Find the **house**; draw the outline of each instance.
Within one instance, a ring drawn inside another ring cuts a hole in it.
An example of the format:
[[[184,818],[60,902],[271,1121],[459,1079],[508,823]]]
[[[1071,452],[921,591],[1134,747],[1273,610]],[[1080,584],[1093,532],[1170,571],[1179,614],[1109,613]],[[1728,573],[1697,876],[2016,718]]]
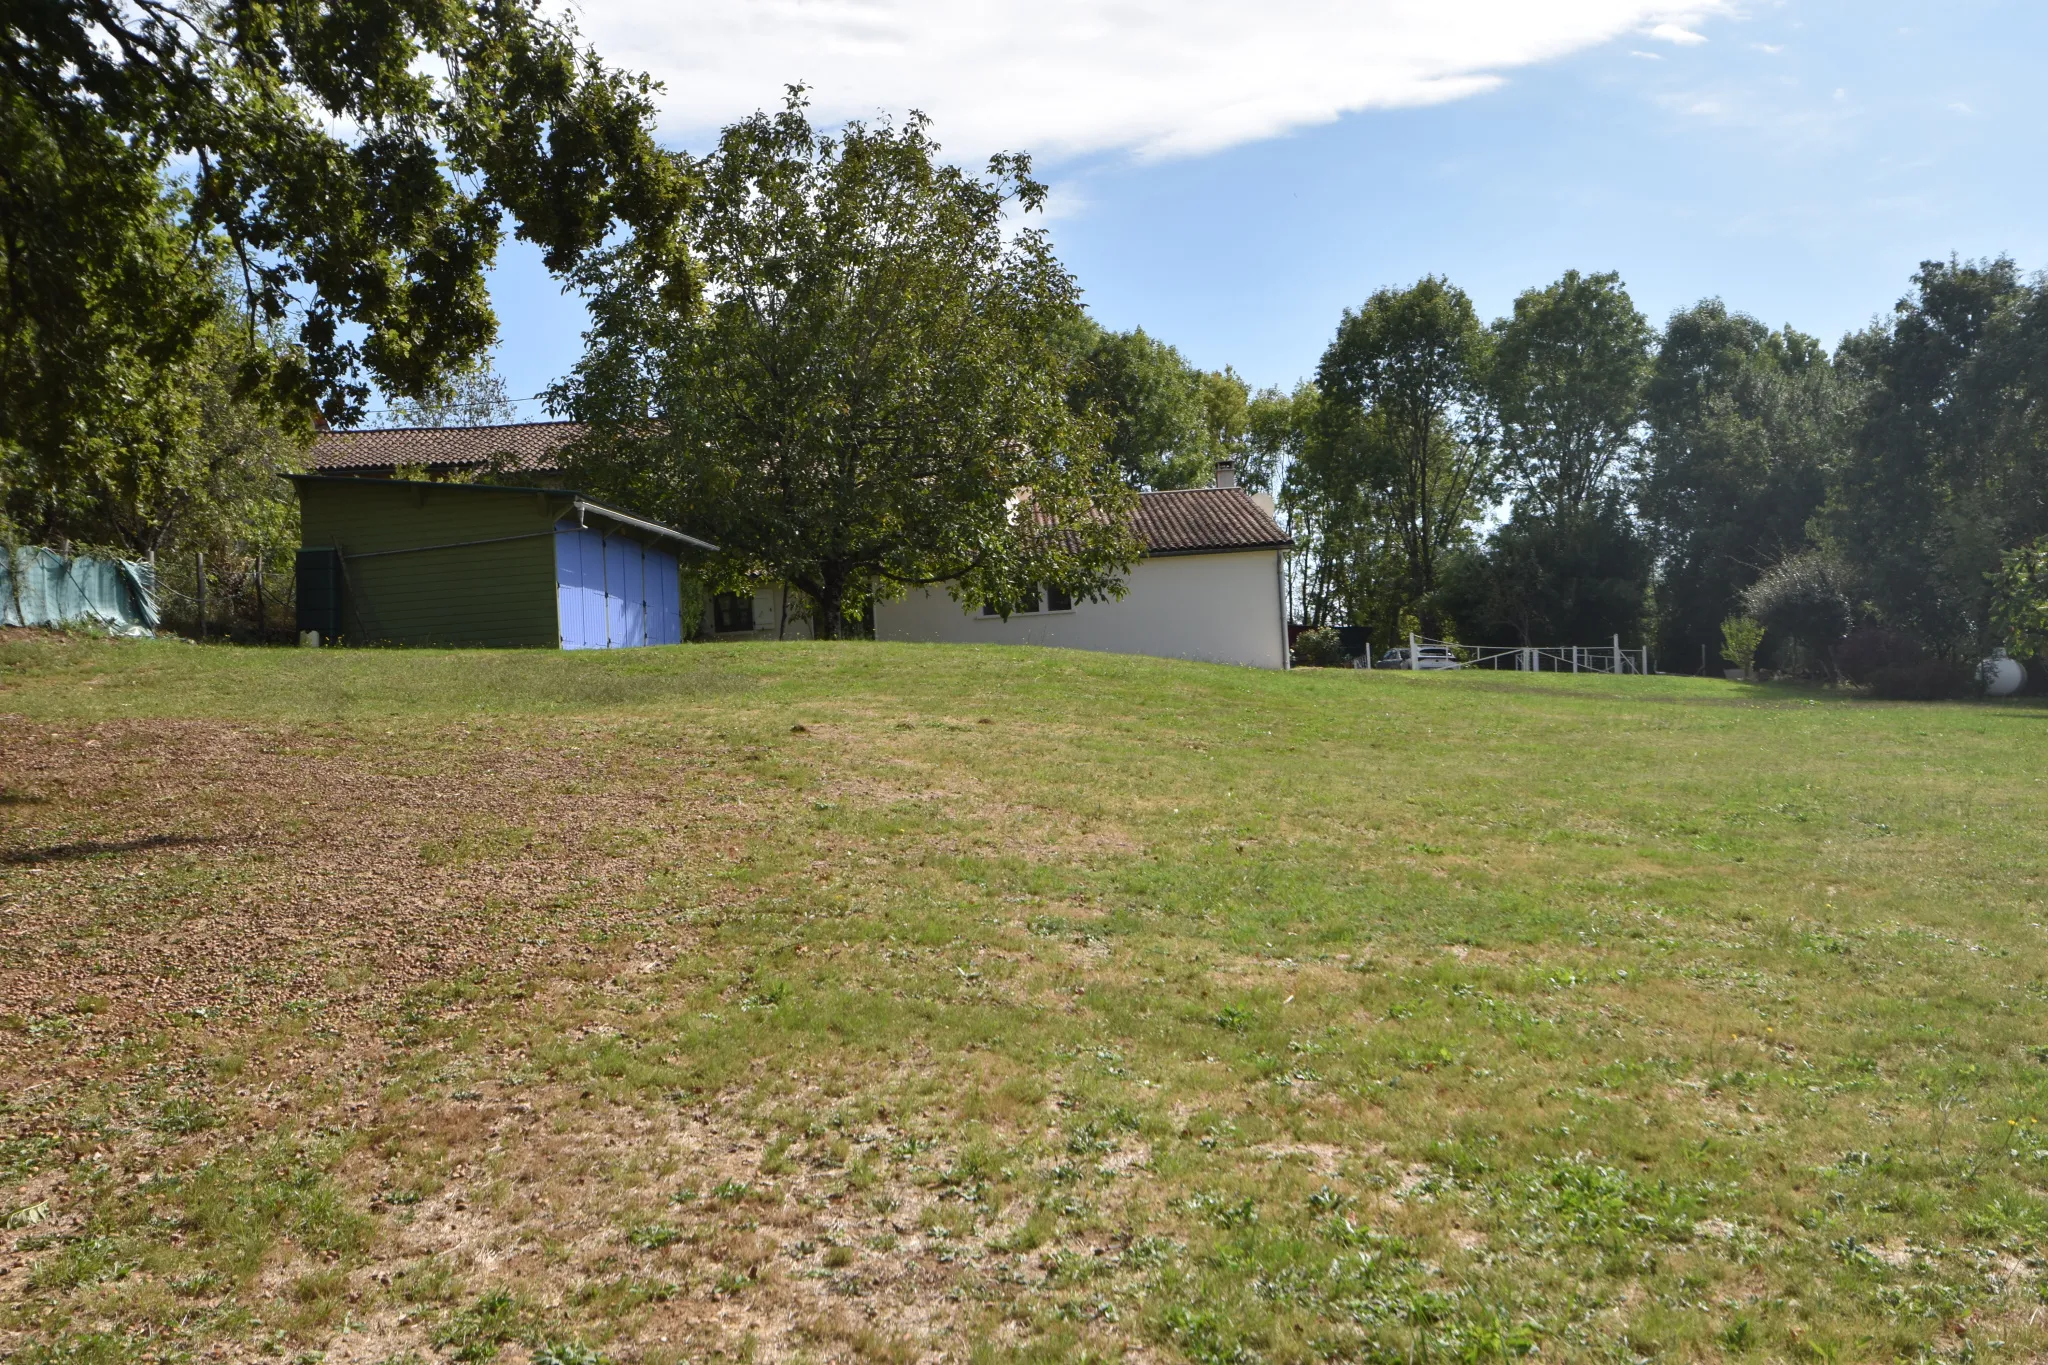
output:
[[[585,498],[574,490],[320,473],[291,475],[300,500],[302,545],[297,568],[298,629],[355,643],[602,648],[678,643],[683,639],[679,556],[716,551],[709,543]]]
[[[878,640],[961,643],[984,642],[1054,646],[1285,669],[1289,660],[1285,598],[1285,555],[1293,543],[1276,522],[1271,497],[1238,487],[1231,463],[1219,463],[1214,487],[1141,493],[1132,521],[1146,552],[1126,577],[1124,597],[1100,602],[1076,601],[1056,585],[1043,585],[1033,603],[1004,619],[990,610],[963,608],[942,586],[912,590],[905,598],[875,603],[875,635]]]

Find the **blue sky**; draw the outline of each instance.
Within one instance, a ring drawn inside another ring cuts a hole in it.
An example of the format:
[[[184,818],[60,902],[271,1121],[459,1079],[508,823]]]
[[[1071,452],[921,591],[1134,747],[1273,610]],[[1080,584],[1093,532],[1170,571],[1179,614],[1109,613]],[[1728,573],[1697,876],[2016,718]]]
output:
[[[810,81],[821,117],[925,107],[949,150],[975,161],[999,145],[1033,149],[1055,192],[1050,228],[1098,320],[1115,329],[1141,325],[1205,367],[1233,366],[1252,383],[1289,385],[1311,371],[1341,312],[1379,287],[1442,273],[1469,291],[1486,317],[1506,312],[1516,293],[1568,270],[1617,270],[1652,321],[1704,296],[1834,341],[1889,308],[1922,258],[2010,253],[2028,270],[2048,265],[2048,5],[1957,0],[1939,5],[1840,0],[1734,4],[1609,0],[1362,0],[1332,8],[1301,0],[1275,25],[1264,7],[1192,4],[1201,14],[1136,6],[1066,9],[1090,23],[1036,50],[994,27],[927,40],[916,1],[737,7],[759,21],[750,32],[713,33],[657,0],[596,0],[582,25],[612,61],[650,66],[671,88],[663,135],[682,148],[705,149],[720,122],[776,100],[784,80]],[[509,243],[492,285],[504,333],[498,364],[514,393],[534,393],[575,363],[583,315],[526,252]],[[880,35],[800,30],[822,9],[901,21]],[[1017,10],[1016,24],[1062,5],[1051,0]],[[688,60],[666,55],[671,28]]]

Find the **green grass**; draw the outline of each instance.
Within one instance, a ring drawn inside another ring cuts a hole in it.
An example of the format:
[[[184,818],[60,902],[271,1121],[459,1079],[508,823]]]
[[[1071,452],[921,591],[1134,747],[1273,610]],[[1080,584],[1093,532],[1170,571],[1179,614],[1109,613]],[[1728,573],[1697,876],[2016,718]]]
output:
[[[853,645],[701,646],[611,654],[291,651],[45,641],[0,647],[0,909],[28,914],[39,953],[7,1014],[0,1214],[48,1197],[63,1220],[6,1233],[25,1248],[0,1320],[26,1358],[131,1360],[223,1343],[239,1353],[324,1349],[365,1324],[399,1350],[481,1361],[507,1343],[616,1359],[1110,1359],[1130,1350],[1198,1362],[1548,1359],[2017,1360],[2047,1353],[2048,1111],[2042,875],[2045,711],[2032,704],[1887,705],[1833,693],[1677,679],[1249,671],[1056,652]],[[166,982],[155,1008],[122,995],[137,948],[309,893],[398,935],[298,942]],[[394,948],[439,899],[480,907],[431,932],[440,957],[402,980]],[[203,770],[151,759],[205,742],[244,756]]]

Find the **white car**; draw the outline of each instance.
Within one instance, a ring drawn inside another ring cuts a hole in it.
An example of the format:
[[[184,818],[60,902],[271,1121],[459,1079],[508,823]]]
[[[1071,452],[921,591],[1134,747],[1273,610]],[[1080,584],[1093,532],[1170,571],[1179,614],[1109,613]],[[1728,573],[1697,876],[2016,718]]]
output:
[[[1435,671],[1460,669],[1463,665],[1451,647],[1426,645],[1418,647],[1412,666],[1416,671]],[[1408,648],[1398,648],[1387,651],[1373,666],[1379,669],[1411,669],[1411,663]]]

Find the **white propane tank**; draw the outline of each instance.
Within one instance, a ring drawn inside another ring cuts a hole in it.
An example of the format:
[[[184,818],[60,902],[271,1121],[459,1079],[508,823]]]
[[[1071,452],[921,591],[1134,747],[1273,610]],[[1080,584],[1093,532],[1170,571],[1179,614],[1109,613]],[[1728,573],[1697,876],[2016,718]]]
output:
[[[1984,684],[1986,696],[2004,697],[2016,694],[2025,682],[2026,674],[2023,665],[2008,656],[2005,650],[1997,649],[1993,656],[1980,664],[1980,676]]]

